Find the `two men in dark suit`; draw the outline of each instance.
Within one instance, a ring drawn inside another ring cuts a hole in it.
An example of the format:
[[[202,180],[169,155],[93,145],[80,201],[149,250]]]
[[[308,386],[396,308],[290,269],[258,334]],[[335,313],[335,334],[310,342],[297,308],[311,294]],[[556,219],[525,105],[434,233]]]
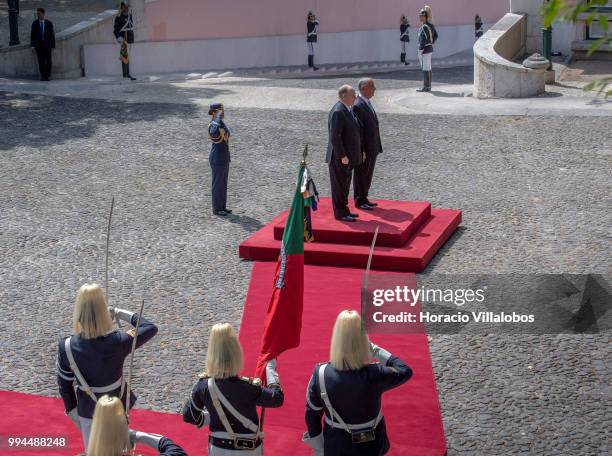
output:
[[[378,118],[373,106],[371,100],[376,90],[375,84],[372,78],[364,78],[359,81],[358,87],[360,93],[353,106],[353,110],[359,121],[361,128],[362,150],[365,154],[362,163],[354,169],[353,184],[355,206],[360,209],[365,210],[371,210],[378,204],[372,202],[368,199],[368,195],[372,180],[377,157],[382,151],[382,147],[380,135]]]
[[[338,92],[339,100],[330,111],[328,118],[328,124],[329,140],[327,149],[326,160],[329,166],[331,189],[334,214],[336,219],[348,222],[354,222],[358,215],[350,212],[348,206],[348,197],[353,169],[359,166],[363,161],[363,153],[361,141],[361,132],[359,122],[353,111],[353,105],[356,99],[356,93],[354,88],[348,85],[343,85]]]
[[[37,55],[41,81],[49,81],[50,79],[52,64],[52,51],[55,47],[55,36],[53,23],[45,19],[45,8],[37,8],[37,19],[32,23],[31,30],[31,47],[36,51]]]

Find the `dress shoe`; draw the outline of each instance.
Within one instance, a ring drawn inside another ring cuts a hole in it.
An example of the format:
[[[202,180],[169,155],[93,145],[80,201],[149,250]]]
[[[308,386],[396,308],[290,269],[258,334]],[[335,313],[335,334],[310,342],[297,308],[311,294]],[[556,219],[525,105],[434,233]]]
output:
[[[369,206],[374,207],[378,206],[378,203],[370,202],[372,201],[367,200],[366,204]]]
[[[225,208],[224,211],[225,212],[228,214],[232,214],[232,210]]]
[[[215,215],[222,216],[227,216],[228,214],[229,213],[224,210],[219,210],[221,211],[213,211],[214,216]]]
[[[354,218],[358,218],[359,216],[360,215],[355,213],[351,213],[348,215]]]
[[[362,210],[372,211],[373,209],[373,207],[367,204],[363,204],[357,207]]]
[[[355,222],[355,218],[349,215],[345,216],[338,218],[338,220],[346,222]]]

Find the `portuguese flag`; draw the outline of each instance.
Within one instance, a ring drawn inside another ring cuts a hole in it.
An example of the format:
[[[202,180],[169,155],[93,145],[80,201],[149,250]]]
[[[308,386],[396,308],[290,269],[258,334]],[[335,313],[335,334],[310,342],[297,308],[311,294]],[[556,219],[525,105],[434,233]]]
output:
[[[265,382],[265,368],[268,361],[276,357],[285,350],[299,346],[302,321],[304,281],[304,242],[306,218],[305,213],[310,210],[311,199],[303,194],[301,190],[304,173],[308,173],[306,166],[302,164],[300,168],[291,208],[286,222],[282,239],[280,254],[275,272],[273,290],[265,320],[261,348],[255,374]]]

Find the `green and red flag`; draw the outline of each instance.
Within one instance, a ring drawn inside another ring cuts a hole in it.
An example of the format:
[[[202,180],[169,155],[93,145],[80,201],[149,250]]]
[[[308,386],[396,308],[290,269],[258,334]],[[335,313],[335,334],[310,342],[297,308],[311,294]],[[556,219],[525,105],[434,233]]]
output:
[[[285,350],[299,346],[302,321],[304,281],[304,238],[311,240],[310,211],[311,207],[316,208],[316,190],[305,163],[301,164],[298,176],[292,204],[285,226],[282,239],[280,253],[274,277],[273,291],[265,318],[260,354],[258,360],[255,375],[265,381],[265,368],[268,361],[275,358]],[[308,182],[312,183],[310,193]],[[307,189],[304,193],[303,188]]]

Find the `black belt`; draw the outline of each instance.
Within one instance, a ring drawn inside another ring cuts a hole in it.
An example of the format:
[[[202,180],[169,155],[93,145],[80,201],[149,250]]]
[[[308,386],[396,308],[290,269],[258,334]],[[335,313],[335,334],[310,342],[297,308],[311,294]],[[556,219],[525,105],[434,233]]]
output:
[[[209,437],[209,443],[216,447],[225,449],[236,450],[252,450],[257,448],[261,445],[263,441],[261,438],[256,439],[249,439],[237,438],[236,440],[226,439],[210,436]],[[252,447],[246,442],[253,442]]]

